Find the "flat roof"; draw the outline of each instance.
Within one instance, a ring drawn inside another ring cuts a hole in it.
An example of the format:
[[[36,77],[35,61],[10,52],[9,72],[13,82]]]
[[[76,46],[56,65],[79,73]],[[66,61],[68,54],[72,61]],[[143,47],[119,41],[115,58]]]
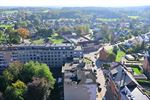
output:
[[[64,82],[65,84],[74,85],[89,84],[96,84],[96,77],[93,71],[92,73],[92,70],[89,70],[78,68],[77,68],[70,70],[66,70],[64,73]]]
[[[76,46],[75,50],[82,50],[81,46]]]
[[[31,50],[36,49],[45,49],[43,50],[48,49],[53,49],[53,50],[57,49],[64,50],[62,49],[68,50],[66,49],[71,50],[75,49],[74,48],[74,45],[72,44],[65,43],[61,44],[46,44],[38,45],[30,44],[26,44],[12,45],[0,45],[0,51],[11,50],[24,50],[24,49],[28,50],[33,49]],[[60,47],[62,48],[59,48]]]
[[[82,67],[87,66],[83,64],[85,63],[79,63],[75,64],[71,63],[66,63],[65,66],[62,67],[62,73],[64,73],[64,83],[67,84],[73,85],[73,84],[77,85],[84,84],[96,84],[96,74],[91,70],[93,69],[85,69]]]

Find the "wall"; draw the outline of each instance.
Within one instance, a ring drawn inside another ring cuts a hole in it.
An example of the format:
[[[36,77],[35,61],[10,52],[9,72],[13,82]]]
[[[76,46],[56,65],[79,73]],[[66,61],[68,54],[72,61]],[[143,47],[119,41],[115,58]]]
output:
[[[148,62],[148,57],[145,57],[143,65],[144,73],[148,76],[146,77],[150,78],[150,62]]]
[[[96,84],[84,85],[79,85],[75,86],[77,85],[64,84],[64,100],[96,100],[96,91],[97,87]]]

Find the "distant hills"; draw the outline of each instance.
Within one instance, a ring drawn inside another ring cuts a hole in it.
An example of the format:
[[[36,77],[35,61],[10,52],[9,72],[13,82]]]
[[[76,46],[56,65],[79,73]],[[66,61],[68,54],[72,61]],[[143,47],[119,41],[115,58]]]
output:
[[[53,15],[53,16],[57,18],[61,17],[70,18],[77,18],[86,17],[90,17],[94,16],[104,18],[102,17],[107,18],[120,18],[124,16],[139,16],[143,18],[149,18],[150,14],[150,6],[146,6],[130,7],[19,7],[11,6],[13,7],[8,6],[10,7],[0,7],[0,9],[6,10],[7,9],[11,10],[11,9],[15,10],[19,10],[24,9],[29,10],[35,12],[35,11],[39,12],[46,9],[51,12],[48,12]]]

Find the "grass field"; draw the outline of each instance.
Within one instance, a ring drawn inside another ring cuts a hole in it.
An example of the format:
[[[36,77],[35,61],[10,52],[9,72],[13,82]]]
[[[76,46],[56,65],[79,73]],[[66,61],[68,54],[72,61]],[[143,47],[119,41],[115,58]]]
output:
[[[9,25],[1,24],[0,27],[6,28],[11,27],[15,26],[12,24],[13,25]]]
[[[58,35],[60,34],[55,34],[57,33],[53,34],[49,37],[48,38],[51,43],[56,44],[60,44],[64,42],[64,39],[63,38]],[[43,44],[44,42],[44,38],[35,40],[31,41],[34,43],[32,44]]]
[[[150,80],[146,79],[148,80],[136,80],[139,82],[145,83],[149,83],[150,85]]]
[[[124,52],[120,50],[118,50],[117,53],[116,58],[116,62],[120,62],[123,56],[125,56],[125,52]]]
[[[112,53],[113,51],[113,47],[112,46],[108,46],[110,47],[105,48],[108,53]]]
[[[141,18],[138,16],[128,16],[128,18],[135,19]]]
[[[38,44],[36,45],[40,44],[43,44],[44,43],[44,39],[37,39],[39,40],[35,40],[34,39],[33,44]]]
[[[64,42],[64,39],[61,37],[56,33],[54,34],[52,34],[50,38],[49,36],[48,38],[53,44],[60,44]]]
[[[108,53],[112,53],[113,51],[113,49],[111,48],[107,50]]]
[[[6,10],[8,11],[3,11],[3,13],[10,14],[18,12],[18,10]]]
[[[138,68],[134,67],[132,67],[132,68],[134,72],[134,74],[138,75],[142,74],[140,70]]]
[[[64,40],[63,39],[59,39],[49,38],[50,41],[54,44],[59,44],[63,43]]]

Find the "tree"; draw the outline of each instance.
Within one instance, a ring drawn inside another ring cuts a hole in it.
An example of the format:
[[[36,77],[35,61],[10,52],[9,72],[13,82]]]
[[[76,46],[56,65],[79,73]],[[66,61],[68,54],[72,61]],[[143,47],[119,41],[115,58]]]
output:
[[[9,83],[13,81],[14,77],[7,69],[3,71],[3,75],[4,77]]]
[[[24,39],[28,37],[29,35],[29,30],[25,28],[20,28],[18,29],[17,30],[18,34],[22,37],[22,42],[24,42]]]
[[[0,76],[0,91],[3,92],[4,92],[8,84],[4,77],[2,76]],[[1,99],[0,98],[0,100],[1,100]]]
[[[78,32],[76,33],[80,35],[81,34],[88,34],[89,32],[89,26],[87,25],[79,25],[81,26],[77,26],[74,28],[75,32]]]
[[[108,34],[109,28],[107,24],[105,23],[104,23],[100,26],[102,34]]]
[[[133,48],[129,48],[128,50],[127,48],[127,53],[132,53],[133,52]]]
[[[53,78],[52,74],[49,69],[49,67],[45,64],[40,63],[31,61],[25,64],[21,73],[22,77],[22,80],[26,83],[30,82],[31,81],[33,77],[45,78],[51,85],[51,87],[53,87],[55,83],[55,79]]]
[[[7,87],[7,89],[5,91],[5,99],[8,100],[24,100],[23,96],[27,88],[27,87],[24,82],[23,82],[19,80],[14,83],[12,83],[12,85]]]
[[[12,43],[14,43],[15,44],[20,42],[20,37],[17,33],[15,29],[14,31],[14,29],[10,27],[6,29],[5,32],[6,35],[5,36],[7,42],[11,44]]]
[[[31,80],[32,82],[32,77],[36,75],[37,75],[37,71],[40,66],[38,63],[33,63],[35,62],[31,61],[27,63],[23,66],[23,68],[21,72],[21,76],[22,74],[21,80],[22,80],[26,83],[30,82]]]
[[[141,45],[141,49],[143,50],[147,48],[146,47],[144,40]]]
[[[49,67],[45,64],[40,63],[31,61],[23,65],[23,64],[18,61],[15,61],[10,64],[8,68],[5,69],[2,75],[1,77],[0,75],[0,91],[4,92],[5,91],[4,95],[6,100],[24,100],[23,94],[24,95],[25,91],[26,93],[26,98],[32,98],[32,96],[36,98],[35,96],[36,96],[42,99],[26,99],[29,100],[47,100],[42,98],[46,98],[50,95],[50,91],[54,88],[55,80],[52,75],[52,74],[49,69]],[[28,84],[28,89],[26,86],[25,84]],[[33,94],[29,93],[32,92]],[[26,90],[26,88],[27,89],[27,93]],[[34,93],[35,91],[35,95]]]
[[[51,90],[51,86],[49,82],[44,78],[40,78],[34,77],[32,82],[28,84],[28,89],[25,95],[25,99],[28,100],[47,100],[47,99],[50,94]]]
[[[53,30],[51,29],[38,29],[38,33],[37,31],[36,36],[43,37],[43,38],[48,37],[52,34],[53,34]]]
[[[9,36],[13,31],[14,30],[10,27],[8,27],[5,31],[5,41],[6,39],[7,43],[10,43],[11,37]]]
[[[63,33],[63,34],[67,33],[71,33],[71,30],[73,30],[69,27],[65,26],[63,27],[62,27],[58,29],[58,33]]]
[[[110,53],[108,57],[108,61],[112,62],[115,61],[116,57],[117,56],[113,53]]]
[[[3,31],[0,30],[0,44],[4,39],[4,35]]]
[[[5,79],[9,82],[15,81],[20,77],[20,73],[23,67],[23,64],[18,61],[13,61],[15,62],[10,63],[9,67],[5,70],[4,69],[3,75]]]
[[[113,53],[116,54],[117,54],[118,48],[119,47],[115,46],[113,48]]]
[[[20,41],[20,37],[17,33],[16,31],[12,31],[12,33],[10,33],[8,37],[9,37],[9,43],[18,44]]]
[[[105,41],[110,42],[110,43],[114,42],[114,37],[113,30],[109,28],[107,24],[105,23],[103,23],[100,27],[102,35],[104,36]]]

